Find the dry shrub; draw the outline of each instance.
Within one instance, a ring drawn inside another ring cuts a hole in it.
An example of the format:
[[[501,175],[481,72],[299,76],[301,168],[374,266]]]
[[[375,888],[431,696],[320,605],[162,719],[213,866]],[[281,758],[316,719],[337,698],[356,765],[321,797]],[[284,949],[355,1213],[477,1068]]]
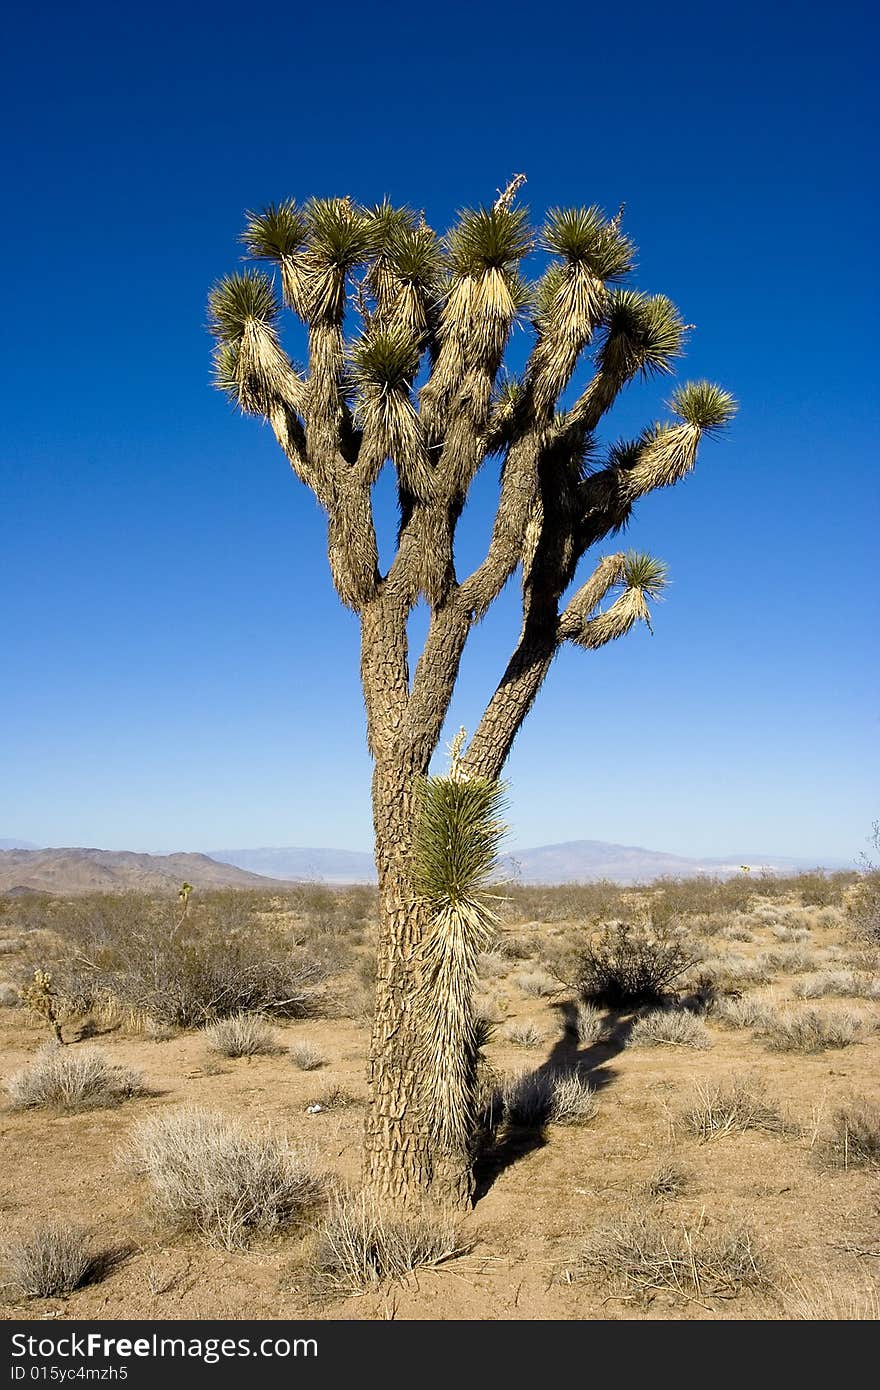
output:
[[[307,1042],[299,1042],[292,1045],[289,1050],[290,1061],[301,1070],[306,1071],[316,1070],[325,1065],[326,1059],[323,1053],[314,1045]]]
[[[851,1168],[880,1168],[880,1103],[866,1098],[858,1098],[838,1108],[832,1118],[832,1132],[824,1151],[826,1157],[834,1167]]]
[[[32,1062],[10,1076],[6,1084],[12,1109],[50,1108],[65,1111],[74,1111],[118,1105],[125,1100],[143,1093],[143,1081],[138,1073],[110,1063],[103,1053],[96,1051],[72,1051],[57,1044],[50,1044],[42,1049]]]
[[[241,1013],[219,1020],[204,1030],[205,1041],[209,1051],[231,1058],[246,1056],[277,1054],[280,1050],[272,1030],[263,1017],[257,1014]]]
[[[853,934],[857,940],[876,946],[880,945],[880,870],[874,867],[860,876],[847,908],[847,915]]]
[[[538,970],[528,973],[516,975],[516,982],[522,993],[528,997],[539,998],[549,997],[558,992],[559,982],[544,971]]]
[[[251,1124],[197,1109],[185,1108],[145,1120],[133,1133],[125,1158],[130,1169],[148,1179],[154,1211],[179,1230],[196,1232],[210,1243],[229,1249],[244,1248],[252,1235],[269,1233],[302,1220],[304,1213],[318,1201],[326,1186],[326,1176],[285,1138],[268,1133],[255,1133]]]
[[[714,1021],[732,1028],[747,1028],[763,1034],[775,1027],[780,1017],[779,1010],[771,1000],[746,995],[745,997],[722,997],[714,1001],[711,1010],[711,1016]]]
[[[608,1035],[608,1023],[603,1014],[591,1004],[580,1001],[576,1001],[575,1010],[571,1028],[580,1047],[587,1047],[595,1045],[607,1039]]]
[[[777,940],[787,943],[796,943],[801,944],[810,940],[811,934],[808,928],[800,928],[784,925],[780,925],[773,928],[772,934]]]
[[[786,950],[763,952],[758,958],[757,964],[765,969],[768,974],[783,973],[799,974],[809,972],[817,969],[819,959],[815,953],[801,949]]]
[[[3,982],[0,985],[0,1007],[15,1007],[21,1004],[21,997],[20,992],[14,985]]]
[[[582,1123],[594,1118],[597,1112],[595,1093],[587,1081],[577,1073],[547,1070],[530,1073],[524,1072],[508,1077],[503,1083],[496,1105],[504,1121],[513,1126],[525,1129],[540,1129],[550,1123],[571,1124]]]
[[[21,968],[33,974],[33,951],[40,950],[39,964],[51,963],[52,984],[67,1017],[94,1011],[123,1015],[176,1027],[199,1027],[218,1018],[249,1010],[298,1018],[319,1012],[323,1004],[322,990],[333,965],[325,953],[293,943],[279,928],[266,925],[274,900],[268,895],[229,892],[209,895],[195,903],[185,921],[180,921],[179,904],[135,894],[92,896],[57,904],[51,911],[52,936],[30,947]]]
[[[645,1183],[645,1191],[652,1197],[660,1199],[679,1195],[689,1187],[693,1179],[693,1173],[672,1159],[657,1166]]]
[[[50,1298],[69,1293],[99,1277],[102,1261],[93,1254],[89,1237],[81,1230],[65,1225],[51,1223],[46,1225],[32,1228],[28,1234],[8,1242],[3,1248],[2,1259],[10,1274],[12,1283],[27,1297]]]
[[[627,1047],[645,1047],[665,1044],[688,1047],[703,1050],[711,1046],[711,1038],[704,1024],[692,1013],[684,1009],[653,1009],[638,1018],[634,1024],[627,1040]]]
[[[801,998],[818,998],[828,996],[880,999],[880,977],[847,969],[830,971],[822,971],[805,980],[797,982],[794,988],[794,993]]]
[[[545,1041],[545,1033],[534,1023],[526,1021],[511,1023],[505,1029],[502,1035],[505,1040],[517,1046],[528,1048],[537,1048]]]
[[[676,981],[699,960],[699,950],[678,932],[663,929],[657,930],[619,922],[608,925],[598,936],[591,939],[578,960],[575,986],[581,1001],[617,1008],[660,1002]]]
[[[634,1212],[594,1231],[583,1244],[571,1275],[581,1281],[598,1277],[612,1282],[624,1291],[646,1295],[657,1290],[670,1290],[686,1298],[728,1297],[737,1295],[745,1288],[765,1287],[768,1280],[768,1265],[751,1232],[741,1228],[712,1227],[701,1224],[693,1228],[670,1226],[651,1216]]]
[[[358,1098],[338,1083],[329,1083],[315,1099],[308,1108],[314,1112],[330,1110],[334,1111],[348,1109],[361,1103]]]
[[[372,1289],[389,1280],[401,1279],[414,1270],[436,1266],[467,1253],[471,1247],[463,1241],[452,1218],[441,1214],[404,1215],[396,1212],[385,1212],[364,1197],[337,1196],[327,1219],[317,1236],[310,1268],[311,1280],[316,1292],[329,1297],[344,1297]]]
[[[844,1048],[860,1040],[864,1026],[862,1016],[852,1010],[841,1010],[825,1013],[815,1009],[809,1009],[779,1015],[774,1025],[762,1033],[766,1045],[770,1050],[782,1052],[817,1053],[825,1050]]]
[[[723,1081],[699,1083],[695,1088],[695,1098],[682,1118],[686,1128],[704,1142],[742,1131],[753,1130],[777,1133],[793,1132],[793,1127],[787,1126],[778,1105],[766,1096],[764,1083],[758,1078],[734,1075]]]
[[[724,940],[742,943],[753,943],[756,939],[754,933],[745,926],[738,924],[731,924],[721,929],[718,933],[719,937]]]
[[[498,949],[481,953],[478,959],[478,971],[480,978],[489,980],[502,978],[508,974],[510,967],[510,962]]]
[[[716,991],[733,993],[749,986],[767,984],[771,977],[765,959],[752,959],[736,954],[709,957],[702,962],[700,968],[703,978],[710,982]]]

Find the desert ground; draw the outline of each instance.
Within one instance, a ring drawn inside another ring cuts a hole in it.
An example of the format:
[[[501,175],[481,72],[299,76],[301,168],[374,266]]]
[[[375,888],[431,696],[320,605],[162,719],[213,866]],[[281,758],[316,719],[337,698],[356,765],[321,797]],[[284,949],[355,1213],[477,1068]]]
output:
[[[880,1224],[880,953],[858,913],[859,877],[852,874],[763,881],[671,882],[625,891],[611,885],[503,890],[497,941],[482,958],[477,1007],[486,1028],[482,1086],[501,1120],[484,1141],[474,1209],[453,1223],[427,1214],[436,1238],[423,1266],[381,1277],[366,1267],[359,1286],[333,1257],[328,1235],[343,1203],[357,1212],[375,932],[371,889],[195,894],[181,929],[177,897],[25,895],[0,902],[0,1185],[0,1317],[16,1318],[627,1319],[876,1319]],[[158,1201],[146,1165],[132,1158],[143,1123],[181,1110],[240,1121],[247,1133],[291,1144],[316,1179],[311,1201],[273,1229],[209,1229]],[[584,952],[623,922],[635,924],[642,940],[682,944],[689,962],[657,1006],[609,1006],[584,997]],[[41,1239],[54,1223],[86,1243],[91,1261],[77,1288],[54,1293],[25,1292]],[[227,1057],[211,1019],[243,1001],[202,967],[239,946],[230,973],[258,984],[245,1002],[263,1052]],[[34,1068],[98,1054],[123,1087],[78,1098],[34,1083]],[[530,1119],[496,1097],[523,1093],[518,1075],[579,1078],[583,1104]],[[295,1017],[287,1017],[274,975],[267,985],[257,964],[289,959],[304,984]],[[64,1042],[57,1044],[47,1012],[56,1015]],[[38,969],[50,980],[33,992]]]

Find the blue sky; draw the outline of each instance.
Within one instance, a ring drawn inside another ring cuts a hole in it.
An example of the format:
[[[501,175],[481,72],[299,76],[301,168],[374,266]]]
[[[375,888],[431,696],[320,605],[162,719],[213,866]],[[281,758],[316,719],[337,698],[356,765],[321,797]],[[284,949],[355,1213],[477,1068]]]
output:
[[[440,228],[523,169],[534,214],[559,203],[627,204],[627,228],[640,247],[635,284],[671,295],[696,328],[682,375],[718,379],[743,403],[729,437],[705,445],[694,477],[642,504],[627,540],[668,560],[674,581],[654,625],[597,654],[562,653],[509,762],[513,845],[592,837],[699,855],[768,852],[853,859],[864,846],[878,802],[876,334],[876,122],[868,85],[878,34],[867,5],[555,5],[354,6],[343,1],[325,13],[199,5],[15,7],[7,19],[2,119],[12,148],[2,192],[6,254],[2,468],[3,678],[0,688],[0,834],[50,844],[158,849],[297,844],[368,848],[371,834],[355,619],[339,607],[326,572],[323,521],[263,426],[236,416],[210,385],[205,299],[212,280],[236,266],[243,209],[288,196],[340,194],[410,202]],[[511,589],[468,653],[450,723],[473,728],[516,636],[516,593]],[[664,384],[633,388],[608,428],[624,435],[663,412]],[[493,500],[491,467],[464,518],[463,555],[475,555]]]

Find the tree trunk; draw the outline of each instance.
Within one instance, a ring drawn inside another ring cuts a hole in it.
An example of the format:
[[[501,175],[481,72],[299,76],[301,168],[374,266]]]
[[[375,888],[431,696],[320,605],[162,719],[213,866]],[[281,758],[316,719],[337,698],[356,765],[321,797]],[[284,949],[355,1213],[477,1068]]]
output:
[[[428,924],[427,914],[414,901],[407,874],[413,815],[413,785],[418,769],[384,761],[376,764],[373,782],[373,803],[379,895],[379,929],[375,1010],[369,1066],[370,1096],[365,1127],[364,1188],[377,1201],[401,1207],[418,1207],[429,1201],[459,1208],[469,1206],[473,1191],[469,1156],[439,1153],[432,1131],[431,1116],[426,1112],[422,1087],[424,1072],[420,1018],[413,1006],[418,982],[418,955]]]

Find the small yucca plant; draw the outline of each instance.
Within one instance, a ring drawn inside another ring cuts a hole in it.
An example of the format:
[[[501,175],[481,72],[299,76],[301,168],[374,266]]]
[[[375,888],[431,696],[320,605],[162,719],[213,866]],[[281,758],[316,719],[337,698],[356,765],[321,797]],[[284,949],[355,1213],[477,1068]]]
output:
[[[421,983],[417,998],[425,1038],[423,1058],[427,1094],[437,1138],[444,1148],[455,1153],[470,1147],[476,1124],[476,1074],[480,1040],[472,1001],[477,982],[480,953],[488,948],[498,920],[486,888],[505,827],[500,818],[504,797],[502,785],[484,778],[462,778],[457,767],[461,736],[453,750],[453,765],[449,776],[426,778],[420,787],[411,866],[411,881],[418,899],[428,907],[431,923],[421,954]]]

